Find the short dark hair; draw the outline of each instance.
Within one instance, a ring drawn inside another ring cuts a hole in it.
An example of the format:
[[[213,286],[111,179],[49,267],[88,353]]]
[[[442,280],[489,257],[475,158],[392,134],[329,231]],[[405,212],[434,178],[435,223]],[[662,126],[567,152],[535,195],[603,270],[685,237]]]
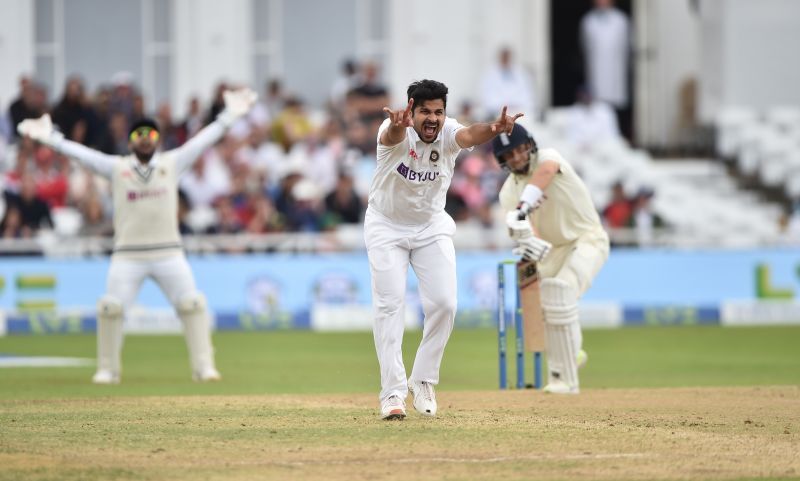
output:
[[[448,89],[447,86],[440,82],[427,79],[416,81],[410,84],[407,91],[408,100],[413,99],[414,101],[414,106],[412,110],[426,101],[430,100],[441,99],[446,109]]]
[[[142,118],[132,124],[129,130],[128,134],[129,138],[132,133],[140,128],[146,127],[161,132],[155,120],[150,118]]]

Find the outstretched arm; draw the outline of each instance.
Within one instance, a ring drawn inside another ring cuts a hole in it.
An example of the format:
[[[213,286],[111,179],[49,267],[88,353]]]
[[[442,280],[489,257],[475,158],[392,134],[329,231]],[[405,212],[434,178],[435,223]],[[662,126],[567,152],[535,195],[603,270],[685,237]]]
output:
[[[49,113],[37,119],[26,119],[18,124],[17,129],[19,133],[51,148],[57,152],[74,159],[98,174],[107,178],[111,177],[117,157],[105,154],[64,138],[63,134],[54,130]]]
[[[504,132],[510,134],[517,119],[524,114],[518,113],[512,117],[506,114],[507,110],[505,105],[496,121],[489,123],[477,123],[458,130],[455,136],[458,146],[465,149],[473,147],[487,142],[496,136]]]
[[[226,108],[218,115],[216,120],[201,130],[193,137],[175,151],[177,168],[179,175],[189,169],[204,151],[220,140],[231,125],[251,109],[257,97],[255,92],[246,88],[233,91],[229,90],[223,93]]]

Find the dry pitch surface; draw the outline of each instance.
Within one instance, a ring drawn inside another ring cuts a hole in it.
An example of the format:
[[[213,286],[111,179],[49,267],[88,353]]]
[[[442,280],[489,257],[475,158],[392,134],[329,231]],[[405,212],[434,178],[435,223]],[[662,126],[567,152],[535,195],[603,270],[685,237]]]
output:
[[[530,391],[440,392],[440,417],[428,420],[411,411],[406,421],[380,422],[375,395],[303,395],[113,398],[84,400],[0,401],[0,480],[90,479],[179,480],[322,479],[328,480],[417,479],[587,479],[610,480],[645,479],[800,479],[800,386],[773,387],[586,390],[578,396],[552,396]]]

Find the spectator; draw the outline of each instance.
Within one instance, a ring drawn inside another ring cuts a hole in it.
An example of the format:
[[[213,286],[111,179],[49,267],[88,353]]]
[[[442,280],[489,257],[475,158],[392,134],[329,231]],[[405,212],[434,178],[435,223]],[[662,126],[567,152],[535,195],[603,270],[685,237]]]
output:
[[[319,188],[313,182],[308,179],[300,179],[292,188],[286,216],[286,222],[289,230],[297,232],[316,232],[321,229],[322,217]]]
[[[251,195],[249,201],[252,214],[246,227],[247,233],[258,234],[283,231],[284,227],[284,219],[275,207],[271,199],[260,192],[256,192]]]
[[[20,78],[20,96],[10,104],[8,114],[12,126],[18,125],[22,120],[32,118],[37,118],[43,114],[47,109],[46,93],[42,87],[36,84],[27,77]],[[16,141],[20,136],[14,127],[13,130],[13,140]]]
[[[188,112],[186,118],[182,124],[181,127],[185,134],[186,139],[193,137],[204,125],[204,121],[200,101],[196,96],[195,96],[190,99]]]
[[[489,194],[485,191],[482,179],[485,168],[485,163],[483,158],[475,154],[466,156],[459,166],[458,173],[451,188],[457,196],[461,198],[470,215],[477,217],[481,224],[487,227],[491,225],[490,197],[494,197]]]
[[[131,73],[126,71],[121,71],[113,75],[111,80],[113,88],[109,100],[109,114],[121,113],[129,124],[135,120],[135,97],[137,94],[133,84],[133,77]]]
[[[129,151],[128,144],[128,137],[129,123],[128,118],[123,112],[115,111],[110,114],[108,125],[108,129],[100,144],[100,150],[106,154],[117,155],[127,155]]]
[[[184,143],[187,139],[182,126],[174,124],[171,109],[170,103],[166,101],[161,103],[158,107],[156,115],[156,120],[160,128],[162,145],[162,150],[170,150],[178,147]]]
[[[632,203],[632,212],[629,219],[628,226],[634,228],[637,245],[642,246],[652,245],[655,238],[655,230],[665,227],[665,223],[659,214],[654,212],[652,208],[651,201],[654,195],[654,191],[648,187],[643,187],[637,193]]]
[[[604,224],[609,228],[623,228],[628,226],[631,221],[632,210],[630,201],[626,196],[622,182],[618,181],[612,185],[612,198],[610,202],[604,209],[602,213]]]
[[[327,213],[333,215],[338,223],[346,223],[357,224],[362,222],[364,210],[363,202],[354,189],[354,181],[351,175],[344,172],[340,174],[334,190],[325,197],[325,207]]]
[[[208,233],[213,234],[236,234],[242,232],[244,228],[241,222],[232,200],[227,196],[221,196],[214,201],[214,205],[217,215],[217,220],[216,224],[209,228]]]
[[[361,70],[361,81],[359,85],[354,88],[348,93],[347,100],[347,108],[354,110],[360,121],[364,123],[369,131],[374,132],[384,119],[384,114],[383,109],[389,102],[388,88],[379,81],[379,71],[376,63],[369,61],[363,64]]]
[[[8,193],[6,201],[7,206],[14,206],[20,211],[20,221],[24,229],[29,230],[32,236],[42,227],[53,228],[53,222],[50,213],[50,209],[46,202],[38,197],[36,191],[36,181],[33,175],[26,173],[21,176],[19,194]]]
[[[208,152],[195,162],[190,171],[185,173],[180,180],[180,189],[184,191],[190,204],[195,208],[209,208],[218,197],[225,195],[230,191],[231,182],[229,173],[218,152],[214,149]]]
[[[595,7],[582,18],[580,28],[580,39],[584,54],[586,78],[590,92],[595,99],[609,104],[616,110],[619,126],[624,136],[630,140],[632,132],[628,79],[631,48],[631,35],[629,19],[623,12],[614,7],[614,0],[594,0]]]
[[[612,108],[606,104],[595,100],[586,88],[580,87],[576,96],[576,102],[569,110],[569,121],[566,134],[570,142],[581,149],[588,150],[605,141],[621,138],[616,116]]]
[[[333,82],[330,92],[329,102],[331,107],[338,112],[343,111],[346,98],[348,93],[360,84],[359,71],[358,65],[353,59],[347,59],[342,63],[341,72]]]
[[[66,159],[58,155],[52,150],[44,146],[37,146],[34,153],[36,188],[37,197],[45,201],[50,208],[62,207],[66,205],[69,191],[69,182],[66,174],[68,167]]]
[[[230,87],[224,82],[219,82],[215,88],[212,102],[208,110],[204,123],[206,125],[212,122],[224,109],[224,102],[223,93]]]
[[[285,108],[277,115],[272,125],[272,136],[276,143],[282,146],[285,152],[289,153],[293,145],[297,142],[305,140],[313,131],[313,126],[304,107],[303,103],[298,97],[291,97],[286,100]]]
[[[517,113],[522,112],[531,118],[536,118],[536,108],[531,81],[526,71],[520,66],[512,62],[512,52],[510,48],[504,47],[499,51],[497,64],[491,66],[483,76],[481,86],[482,115],[486,118],[492,117],[506,105],[509,113]]]
[[[83,222],[79,231],[79,235],[93,237],[105,237],[113,235],[113,221],[105,210],[103,203],[99,195],[96,192],[85,197],[79,207],[83,218]]]
[[[0,221],[0,233],[2,233],[2,238],[6,239],[23,238],[30,238],[32,233],[31,229],[23,224],[22,217],[19,207],[13,204],[7,206],[2,221]]]
[[[86,144],[87,136],[87,130],[89,119],[89,113],[86,104],[83,81],[78,76],[72,76],[67,81],[62,98],[52,112],[52,119],[67,139]]]

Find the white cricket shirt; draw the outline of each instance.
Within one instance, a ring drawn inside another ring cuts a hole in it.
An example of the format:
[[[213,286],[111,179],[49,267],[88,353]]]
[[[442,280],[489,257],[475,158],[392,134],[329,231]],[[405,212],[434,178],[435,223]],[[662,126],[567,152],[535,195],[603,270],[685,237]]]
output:
[[[368,203],[370,207],[396,223],[408,225],[426,224],[435,214],[444,210],[446,194],[452,180],[456,158],[461,149],[455,139],[455,134],[463,126],[454,119],[446,117],[443,126],[436,139],[430,143],[423,142],[412,126],[406,128],[406,139],[393,146],[385,146],[380,143],[380,135],[390,124],[389,118],[384,121],[378,131],[377,167],[371,184]]]

